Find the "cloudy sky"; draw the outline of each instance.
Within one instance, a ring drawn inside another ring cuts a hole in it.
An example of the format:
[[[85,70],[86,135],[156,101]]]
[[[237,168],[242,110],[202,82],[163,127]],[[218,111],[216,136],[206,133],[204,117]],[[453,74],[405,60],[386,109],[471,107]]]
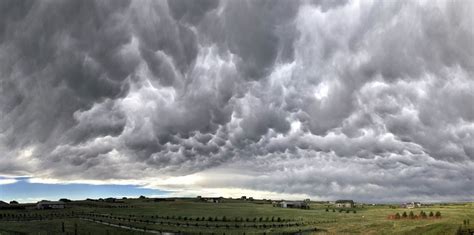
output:
[[[14,198],[23,192],[23,198],[52,197],[40,192],[73,188],[71,198],[86,197],[83,191],[96,190],[92,196],[115,196],[137,194],[180,196],[211,195],[328,200],[346,198],[362,201],[447,201],[474,200],[474,1],[331,1],[327,0],[301,1],[136,0],[46,0],[42,1],[2,0],[0,6],[0,199]]]

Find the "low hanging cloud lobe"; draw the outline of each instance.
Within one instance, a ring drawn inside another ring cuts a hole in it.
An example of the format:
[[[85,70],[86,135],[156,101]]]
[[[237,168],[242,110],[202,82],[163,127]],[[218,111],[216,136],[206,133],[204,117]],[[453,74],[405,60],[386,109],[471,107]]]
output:
[[[143,184],[164,187],[152,179],[199,175],[199,181],[181,182],[167,186],[178,191],[235,188],[269,192],[284,195],[305,195],[318,199],[351,198],[368,201],[390,201],[415,199],[434,200],[473,200],[474,190],[474,47],[473,2],[468,0],[427,2],[395,1],[234,1],[200,0],[140,1],[126,0],[104,1],[51,1],[4,0],[0,4],[0,174],[54,179],[66,182],[73,180],[117,181],[122,180],[143,180]]]

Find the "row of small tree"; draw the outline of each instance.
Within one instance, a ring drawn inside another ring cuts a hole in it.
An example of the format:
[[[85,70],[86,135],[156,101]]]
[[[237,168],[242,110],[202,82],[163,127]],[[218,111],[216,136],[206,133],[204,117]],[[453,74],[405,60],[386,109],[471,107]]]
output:
[[[411,211],[407,214],[408,213],[404,212],[400,215],[400,213],[396,213],[394,218],[397,219],[399,219],[404,218],[402,219],[410,218],[408,219],[422,218],[424,219],[429,217],[431,218],[435,217],[436,218],[440,218],[441,216],[441,214],[438,210],[435,214],[431,211],[428,215],[426,212],[422,211],[417,215],[414,214],[413,211]]]
[[[346,213],[350,213],[352,211],[350,210],[346,209],[348,210],[340,209],[339,208],[339,213],[341,213],[345,211]],[[353,213],[357,213],[357,211],[356,210],[352,210]],[[329,208],[326,208],[326,212],[329,212]],[[333,207],[332,212],[336,212],[336,211]]]
[[[182,221],[187,221],[206,222],[204,221],[213,222],[242,222],[240,223],[247,222],[252,223],[263,222],[290,222],[295,220],[282,219],[281,217],[271,216],[273,217],[256,217],[250,218],[236,217],[232,219],[225,216],[221,217],[197,217],[175,216],[162,216],[167,221],[171,221],[175,220]],[[121,216],[115,216],[111,214],[104,214],[86,213],[81,215],[92,217],[97,217],[113,219],[120,220],[136,221],[140,221],[155,222],[155,221],[147,219],[148,220],[139,220],[134,216],[129,214],[129,218]],[[158,216],[151,216],[151,219],[158,218]]]

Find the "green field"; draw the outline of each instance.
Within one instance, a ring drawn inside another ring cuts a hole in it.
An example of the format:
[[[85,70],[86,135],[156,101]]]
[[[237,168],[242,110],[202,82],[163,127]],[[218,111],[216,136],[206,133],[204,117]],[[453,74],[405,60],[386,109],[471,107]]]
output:
[[[300,231],[305,234],[456,234],[461,225],[463,229],[474,229],[474,203],[434,204],[420,208],[412,209],[397,208],[393,209],[388,205],[360,205],[356,208],[341,212],[336,208],[334,213],[331,204],[312,202],[309,210],[272,207],[270,203],[261,201],[225,200],[221,203],[212,203],[200,202],[195,199],[177,199],[173,201],[162,201],[156,202],[151,199],[128,199],[118,203],[83,201],[75,201],[66,204],[67,209],[43,210],[37,210],[33,208],[21,210],[0,210],[0,234],[143,234],[163,232],[178,232],[189,234],[294,234]],[[441,212],[441,218],[430,217],[423,219],[389,219],[388,215],[413,211],[417,216],[421,210],[428,212]],[[463,221],[468,219],[472,222],[468,225],[463,226]]]

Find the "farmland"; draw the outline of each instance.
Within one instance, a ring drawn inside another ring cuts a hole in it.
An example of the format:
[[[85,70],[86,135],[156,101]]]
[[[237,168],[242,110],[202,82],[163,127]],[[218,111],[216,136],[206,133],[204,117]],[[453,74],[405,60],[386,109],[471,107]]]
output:
[[[121,200],[117,202],[91,201],[74,201],[66,203],[66,209],[37,210],[32,207],[21,210],[0,210],[0,234],[139,234],[165,232],[192,234],[291,234],[299,232],[306,234],[348,234],[352,233],[367,234],[455,234],[461,225],[465,228],[474,229],[473,225],[463,225],[463,221],[467,220],[474,221],[474,203],[433,204],[419,208],[409,209],[386,205],[359,205],[355,208],[345,209],[334,208],[334,206],[325,202],[310,202],[310,209],[297,209],[273,207],[269,201],[257,200],[253,201],[224,199],[221,203],[210,203],[188,198],[168,200],[156,200],[143,198]],[[390,215],[407,213],[411,211],[417,216],[422,210],[427,213],[440,211],[441,216],[437,219],[433,216],[413,219],[408,218],[390,219]]]

